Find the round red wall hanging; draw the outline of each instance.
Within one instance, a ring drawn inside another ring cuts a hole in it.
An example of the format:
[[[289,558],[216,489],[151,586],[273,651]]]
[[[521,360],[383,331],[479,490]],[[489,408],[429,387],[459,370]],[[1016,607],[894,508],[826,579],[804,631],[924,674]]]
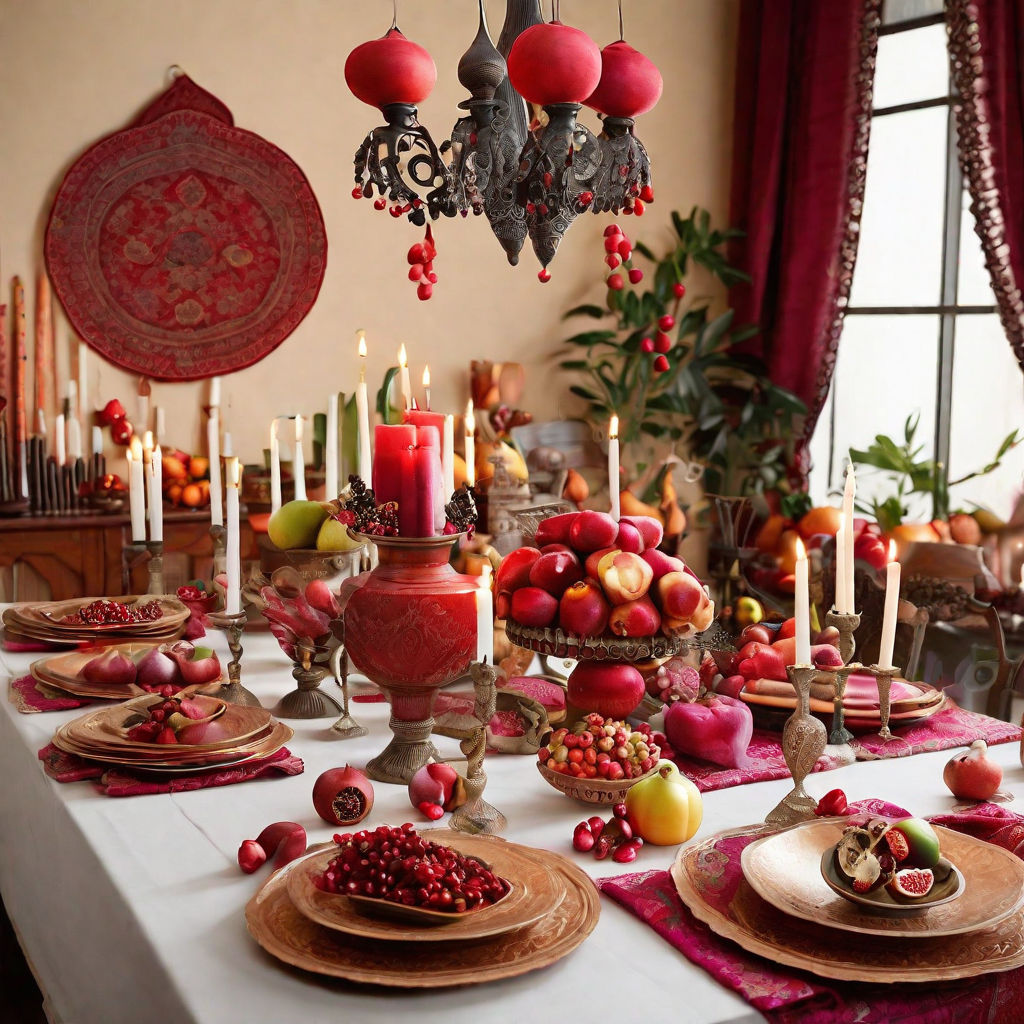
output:
[[[191,380],[240,370],[266,356],[296,328],[316,300],[326,267],[326,235],[319,204],[303,172],[285,153],[258,135],[235,127],[229,110],[183,74],[131,126],[96,143],[70,168],[55,198],[45,238],[45,258],[55,290],[75,331],[99,353],[126,370],[159,380]]]

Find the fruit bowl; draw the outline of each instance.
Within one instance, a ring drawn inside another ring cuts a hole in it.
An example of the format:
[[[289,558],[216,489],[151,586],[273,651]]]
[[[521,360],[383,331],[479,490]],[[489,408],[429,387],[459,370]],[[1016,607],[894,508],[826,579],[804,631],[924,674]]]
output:
[[[508,640],[515,645],[544,655],[575,660],[601,660],[632,663],[674,656],[686,650],[702,648],[708,646],[702,634],[657,635],[638,637],[621,637],[613,635],[604,635],[596,637],[581,637],[557,627],[529,627],[508,618],[505,627]]]
[[[965,885],[963,875],[955,865],[950,864],[951,871],[943,881],[936,881],[927,895],[912,900],[893,895],[886,886],[860,894],[845,884],[836,868],[833,847],[824,850],[820,864],[822,877],[832,891],[853,903],[874,910],[900,914],[911,913],[947,904],[963,895]]]
[[[648,778],[657,771],[657,766],[634,778],[611,781],[597,778],[582,778],[553,771],[544,764],[538,761],[535,766],[547,783],[565,795],[582,802],[604,806],[610,806],[621,802],[633,784]]]
[[[477,919],[487,916],[490,912],[503,907],[514,890],[514,886],[506,880],[507,888],[505,895],[495,902],[458,913],[405,905],[380,898],[349,894],[335,898],[347,900],[360,913],[370,917],[425,927],[441,927],[471,918]],[[482,865],[489,868],[485,862],[479,861]]]

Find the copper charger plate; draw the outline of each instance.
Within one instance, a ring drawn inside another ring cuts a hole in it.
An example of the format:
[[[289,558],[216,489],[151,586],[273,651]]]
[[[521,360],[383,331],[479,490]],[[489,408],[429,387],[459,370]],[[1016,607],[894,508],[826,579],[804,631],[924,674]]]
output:
[[[129,595],[115,599],[123,603],[132,604],[154,600],[158,601],[163,611],[161,618],[134,623],[91,626],[68,624],[59,621],[67,615],[74,614],[97,598],[91,597],[65,601],[13,606],[3,612],[2,621],[14,632],[30,638],[47,642],[68,643],[95,642],[102,639],[107,640],[147,639],[153,641],[173,639],[179,634],[188,618],[191,611],[174,596]]]
[[[566,890],[560,903],[535,924],[476,942],[408,944],[397,957],[393,943],[373,941],[327,929],[306,918],[287,897],[287,867],[273,874],[251,899],[245,909],[248,932],[269,954],[284,962],[307,971],[361,983],[403,988],[436,988],[480,983],[518,976],[552,964],[574,950],[595,928],[600,912],[598,889],[584,872],[561,855],[507,843],[514,855],[547,866]]]
[[[711,906],[701,893],[719,888],[722,854],[714,848],[722,838],[744,835],[759,836],[767,830],[764,824],[721,832],[701,842],[688,844],[679,850],[670,872],[681,900],[694,915],[718,935],[761,957],[829,979],[885,983],[942,981],[1004,971],[1024,965],[1024,908],[1019,907],[998,923],[969,932],[936,936],[921,935],[911,944],[903,936],[877,935],[868,943],[861,936],[785,914],[762,898],[744,878],[724,910]]]
[[[565,896],[565,884],[542,863],[520,856],[520,847],[490,836],[476,836],[445,829],[420,832],[424,837],[485,862],[492,871],[511,882],[512,890],[498,903],[479,911],[444,915],[448,920],[444,924],[419,925],[367,915],[348,897],[325,892],[316,887],[314,880],[337,854],[339,848],[333,842],[289,866],[286,887],[292,903],[304,916],[325,927],[348,935],[387,941],[420,942],[465,941],[498,935],[532,924],[552,911]],[[377,900],[385,908],[388,902]]]
[[[841,835],[845,818],[830,818],[807,822],[756,841],[745,848],[741,860],[744,876],[757,893],[775,908],[801,919],[855,933],[911,938],[955,935],[993,926],[1006,919],[1024,904],[1024,862],[1005,849],[941,827],[936,827],[944,855],[958,866],[963,880],[964,897],[954,904],[892,904],[891,908],[870,902],[859,906],[838,897],[818,868]]]

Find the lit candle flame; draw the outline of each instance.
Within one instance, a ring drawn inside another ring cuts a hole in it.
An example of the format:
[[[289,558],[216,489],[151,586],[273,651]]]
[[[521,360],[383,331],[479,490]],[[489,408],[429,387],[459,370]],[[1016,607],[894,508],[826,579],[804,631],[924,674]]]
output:
[[[143,449],[148,449],[152,450],[153,446],[153,435],[152,431],[146,430],[143,436],[142,445]]]
[[[356,334],[358,341],[358,355],[362,358],[366,358],[367,354],[367,347],[365,337],[365,331],[361,329],[356,332]]]
[[[403,369],[407,367],[407,354],[405,346],[403,342],[400,346],[398,353],[398,358],[399,366]]]
[[[140,440],[137,435],[133,435],[130,444],[130,452],[135,460],[140,460],[142,457],[142,445]]]
[[[431,384],[429,365],[425,365],[422,377],[422,384],[424,388],[429,388]]]
[[[610,419],[609,432],[609,439],[614,439],[618,437],[619,423],[619,419],[617,415],[613,414]]]
[[[471,398],[467,404],[465,416],[465,432],[467,436],[475,436],[475,421],[474,404]]]
[[[237,489],[240,485],[240,465],[238,457],[228,457],[226,460],[226,485]]]
[[[796,551],[796,560],[806,560],[806,549],[801,539],[797,538],[795,551]]]
[[[895,540],[889,540],[888,555],[887,561],[891,563],[897,560],[897,546]]]
[[[301,415],[297,415],[295,418],[295,442],[301,442],[303,438],[303,419]]]

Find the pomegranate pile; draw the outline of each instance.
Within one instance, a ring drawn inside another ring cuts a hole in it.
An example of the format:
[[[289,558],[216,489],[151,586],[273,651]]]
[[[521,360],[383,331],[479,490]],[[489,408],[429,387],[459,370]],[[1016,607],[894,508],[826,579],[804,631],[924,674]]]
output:
[[[596,713],[591,713],[571,728],[560,728],[553,733],[547,746],[538,751],[538,760],[555,772],[581,778],[598,778],[610,781],[637,778],[653,768],[661,757],[661,749],[648,725],[644,722],[634,727],[625,722],[608,719]]]
[[[329,893],[377,898],[406,906],[443,912],[462,913],[485,908],[499,902],[510,890],[510,884],[475,860],[464,856],[452,849],[419,836],[411,822],[398,827],[381,826],[372,830],[334,835],[339,851],[316,882],[320,889]]]
[[[833,851],[833,860],[838,875],[855,893],[866,894],[884,887],[897,899],[911,901],[922,899],[930,893],[935,883],[945,881],[952,871],[952,864],[940,855],[938,836],[928,822],[918,818],[908,818],[895,822],[880,818],[871,818],[865,824],[848,824]]]
[[[178,695],[165,697],[162,701],[152,703],[134,719],[128,719],[126,736],[134,742],[165,744],[187,744],[202,743],[209,735],[210,718],[221,710],[223,701],[198,695],[191,697]]]
[[[577,824],[574,830],[572,843],[575,850],[579,852],[592,852],[597,860],[605,859],[610,853],[614,862],[627,863],[634,861],[644,841],[640,836],[636,835],[628,819],[627,805],[620,802],[613,807],[613,816],[607,821],[598,816],[593,816]]]
[[[163,610],[158,601],[154,600],[143,603],[130,605],[126,603],[107,599],[99,599],[86,605],[76,613],[64,616],[61,620],[62,624],[91,626],[110,625],[122,625],[159,620],[163,615]]]

